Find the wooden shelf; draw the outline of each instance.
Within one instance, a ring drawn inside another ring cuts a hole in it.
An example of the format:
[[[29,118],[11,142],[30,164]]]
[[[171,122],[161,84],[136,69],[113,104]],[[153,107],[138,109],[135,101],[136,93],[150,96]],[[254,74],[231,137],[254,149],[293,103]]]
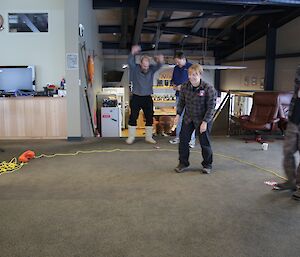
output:
[[[173,89],[173,87],[171,86],[153,86],[153,88],[164,89]]]
[[[161,115],[172,116],[176,115],[176,109],[174,108],[160,108],[162,109],[157,109],[154,111],[154,115],[161,116]]]

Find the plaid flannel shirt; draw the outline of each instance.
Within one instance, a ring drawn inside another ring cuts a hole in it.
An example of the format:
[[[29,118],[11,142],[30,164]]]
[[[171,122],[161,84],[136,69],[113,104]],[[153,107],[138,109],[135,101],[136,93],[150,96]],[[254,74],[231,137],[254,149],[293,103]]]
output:
[[[201,80],[200,84],[196,89],[189,81],[182,85],[180,92],[179,101],[177,107],[177,114],[181,115],[185,107],[185,111],[184,115],[183,120],[186,124],[193,122],[196,127],[200,126],[201,122],[204,121],[208,123],[212,120],[216,103],[216,91],[213,86]]]
[[[291,119],[295,104],[296,100],[298,97],[298,91],[300,87],[300,64],[297,69],[295,79],[294,94],[291,100],[291,101],[289,108],[289,112],[288,117],[289,121]]]

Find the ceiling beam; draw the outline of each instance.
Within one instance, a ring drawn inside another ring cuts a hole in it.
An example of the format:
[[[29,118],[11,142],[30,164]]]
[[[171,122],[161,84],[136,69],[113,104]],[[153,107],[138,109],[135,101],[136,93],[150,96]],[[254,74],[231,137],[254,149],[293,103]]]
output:
[[[206,32],[206,28],[200,28],[197,33],[191,33],[190,29],[187,27],[163,27],[163,26],[159,29],[165,34],[175,34],[190,35],[200,37],[204,36],[203,35],[204,31]],[[118,26],[112,25],[114,26],[99,26],[98,31],[98,33],[102,34],[117,33],[122,33],[122,26]],[[150,34],[155,34],[157,30],[157,27],[151,26],[144,26],[141,33]],[[212,37],[217,35],[223,30],[221,29],[215,29],[211,28],[213,29],[208,29],[208,36]],[[128,32],[132,32],[133,28],[132,26],[128,26]]]
[[[110,0],[93,0],[93,9],[103,9],[120,8],[133,8],[137,6],[138,6],[138,4],[139,0],[124,0],[120,1]]]
[[[228,5],[221,4],[217,4],[205,3],[198,1],[171,1],[155,0],[151,0],[151,1],[149,5],[149,9],[158,9],[162,10],[179,11],[194,11],[209,12],[213,13],[214,12],[227,12],[229,8],[228,7]],[[232,12],[238,12],[243,11],[244,7],[242,6],[232,5],[230,8]]]
[[[229,47],[222,44],[218,45],[219,53],[221,59],[225,58],[230,55],[246,46],[251,43],[266,35],[269,24],[276,28],[280,27],[294,19],[300,16],[300,8],[290,8],[286,13],[279,15],[273,15],[260,17],[246,27],[245,42],[244,41],[244,30],[240,30],[237,34],[237,41]]]
[[[133,45],[134,45],[139,43],[142,30],[144,20],[147,10],[149,4],[149,0],[140,0],[139,8],[138,10],[138,14],[136,20],[135,28],[133,38],[133,42],[132,40]]]
[[[181,45],[177,43],[164,42],[160,42],[159,45],[158,49],[181,49]],[[100,41],[101,44],[102,42],[102,48],[105,49],[119,49],[119,44],[118,42],[104,41]],[[194,44],[188,43],[190,44],[185,44],[184,47],[186,49],[192,49],[197,50],[201,49],[202,45],[203,44],[196,43],[198,44],[192,43]],[[153,44],[151,42],[149,43],[142,43],[140,44],[142,49],[142,51],[149,50],[154,50]],[[213,50],[213,47],[208,47],[208,50]],[[127,46],[128,49],[130,46],[130,41]]]
[[[199,37],[203,37],[203,34],[206,30],[206,28],[200,28],[197,33],[192,33],[188,27],[162,27],[161,30],[164,34],[176,34],[189,35]],[[219,29],[208,29],[207,33],[209,37],[215,36],[221,32],[223,30]],[[156,29],[157,28],[153,27],[144,26],[143,31],[143,33],[150,33],[154,31],[156,31]]]
[[[217,13],[219,12],[206,14],[199,16],[195,16],[180,18],[167,19],[152,21],[144,22],[144,25],[155,24],[168,23],[181,21],[192,20],[199,20],[211,18],[217,18],[231,16],[244,15],[245,12],[238,12],[240,13],[232,12],[228,11],[227,13]],[[245,16],[263,15],[268,14],[283,12],[286,10],[282,8],[280,9],[274,9],[256,10],[252,12],[250,13],[252,14],[246,14]]]
[[[121,49],[125,49],[127,46],[128,27],[128,8],[123,8],[122,11],[122,17],[121,32],[120,47]]]
[[[233,27],[239,22],[244,19],[244,18],[247,14],[251,14],[252,16],[252,10],[253,12],[256,7],[257,6],[253,6],[249,8],[244,12],[245,13],[234,18],[234,20],[229,23],[222,31],[222,32],[217,35],[210,43],[212,43],[216,42],[216,40],[221,38],[232,31],[231,28]]]
[[[243,12],[249,7],[258,5],[259,4],[254,4],[250,1],[239,1],[239,4],[227,2],[222,2],[204,1],[198,0],[194,1],[190,0],[185,1],[181,0],[177,1],[171,0],[151,0],[149,5],[149,9],[171,10],[172,11],[198,11],[208,13],[216,13],[220,12],[222,13]],[[258,7],[259,10],[263,10],[270,9],[270,5],[266,4],[260,4]],[[283,5],[271,5],[273,9],[279,8]],[[289,5],[283,4],[287,7]]]
[[[295,7],[300,5],[300,4],[299,0],[248,0],[244,1],[240,0],[188,0],[191,2],[203,2],[217,4],[221,4],[240,5],[245,5],[245,4],[250,6],[252,5],[271,6],[285,6],[290,7],[294,6]],[[172,2],[172,0],[163,0],[167,2]]]
[[[191,30],[192,33],[196,33],[201,29],[199,28],[203,27],[204,21],[203,19],[199,19],[198,21],[197,19]],[[200,17],[203,16],[204,13],[201,12],[199,15]]]
[[[153,44],[154,42],[156,50],[158,47],[158,43],[159,45],[160,38],[163,33],[162,28],[163,30],[166,26],[167,25],[163,23],[161,24],[157,24],[157,28],[156,33],[152,40],[152,42]],[[162,11],[159,16],[158,19],[160,20],[165,19],[170,19],[173,13],[172,11]]]
[[[163,0],[152,0],[149,7],[155,9],[167,10],[188,11],[194,10],[195,11],[202,11],[209,11],[213,12],[220,11],[226,11],[232,7],[236,10],[240,10],[243,6],[248,5],[246,6],[257,5],[263,7],[277,7],[281,6],[286,7],[296,7],[300,5],[299,0],[259,0],[249,0],[245,1],[237,0],[191,0],[185,1]],[[122,8],[133,8],[137,7],[140,1],[138,0],[124,0],[120,1],[112,0],[93,0],[93,9],[99,9]]]

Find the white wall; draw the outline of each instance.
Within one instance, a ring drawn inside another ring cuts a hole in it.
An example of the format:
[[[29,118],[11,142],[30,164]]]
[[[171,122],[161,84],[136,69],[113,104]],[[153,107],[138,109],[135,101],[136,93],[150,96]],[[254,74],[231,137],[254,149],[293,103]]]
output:
[[[266,36],[263,37],[255,41],[243,48],[234,53],[227,58],[225,59],[229,60],[238,59],[247,58],[251,57],[264,56],[266,51]]]
[[[237,66],[246,66],[248,69],[235,70],[237,69],[227,70],[221,70],[221,90],[227,91],[230,90],[263,90],[261,87],[261,81],[264,76],[264,72],[265,60],[257,60],[259,61],[236,62],[230,62],[222,63],[222,65]]]
[[[59,84],[60,80],[65,76],[65,47],[64,12],[64,1],[58,0],[46,0],[42,1],[38,0],[1,0],[0,9],[0,14],[5,18],[4,25],[5,29],[0,34],[0,41],[1,48],[0,65],[35,65],[36,69],[36,90],[43,90],[43,88],[48,83]],[[49,33],[8,33],[8,12],[48,12],[49,24]]]
[[[264,77],[265,67],[265,60],[258,60],[256,61],[224,62],[223,61],[222,65],[236,66],[246,66],[248,69],[234,70],[222,70],[221,73],[220,86],[221,90],[225,91],[232,90],[262,90],[261,85],[261,81]],[[257,56],[265,56],[265,44],[266,38],[265,36],[246,46],[245,49],[241,49],[228,57],[226,59],[230,60],[247,58]],[[252,85],[252,81],[256,79],[256,85]],[[248,80],[250,83],[246,84]]]
[[[276,61],[274,86],[274,90],[279,91],[292,91],[294,88],[294,82],[296,71],[297,66],[300,64],[300,57],[296,58],[287,58],[277,59]]]
[[[281,27],[277,29],[277,42],[276,53],[279,54],[296,53],[300,53],[300,16],[298,18]],[[275,81],[274,90],[285,91],[293,90],[296,68],[300,63],[300,57],[296,57],[292,58],[284,58],[276,60],[275,69]]]
[[[0,9],[0,14],[4,17],[5,21],[4,26],[6,29],[0,33],[1,50],[0,65],[35,65],[36,69],[36,80],[37,90],[42,90],[47,83],[59,84],[62,77],[66,77],[67,89],[68,138],[78,138],[91,135],[91,129],[87,113],[87,106],[84,95],[83,88],[85,85],[85,79],[83,75],[83,67],[82,60],[79,58],[79,69],[71,70],[66,69],[65,61],[66,57],[66,53],[76,53],[80,56],[79,41],[86,40],[88,50],[93,50],[97,56],[95,58],[95,77],[93,88],[89,90],[89,94],[91,101],[92,114],[94,113],[95,105],[95,93],[100,90],[102,81],[102,57],[101,50],[98,38],[98,26],[92,6],[92,0],[25,0],[21,1],[17,0],[1,0]],[[49,16],[49,33],[9,33],[7,20],[8,12],[48,12]],[[85,25],[85,38],[79,39],[78,33],[78,26],[79,22]]]
[[[276,54],[280,54],[300,52],[300,17],[299,17],[277,29],[277,39]]]
[[[249,67],[246,71],[240,70],[242,71],[227,70],[221,72],[221,89],[224,90],[245,90],[244,82],[243,78],[249,75],[258,77],[264,77],[265,68],[264,66],[265,60],[258,60],[256,61],[234,62],[224,62],[223,65],[240,65]],[[300,53],[300,17],[299,17],[277,29],[276,55],[277,54]],[[275,60],[275,65],[274,90],[279,91],[288,91],[293,89],[296,68],[299,63],[300,65],[300,57],[295,57],[291,58],[279,58]],[[245,48],[238,51],[227,58],[227,60],[241,59],[243,56],[243,51],[245,54],[245,58],[257,56],[265,56],[266,36],[254,42]],[[257,90],[260,88],[251,87],[250,90]]]
[[[82,134],[81,129],[81,108],[82,110],[81,101],[81,97],[82,93],[79,86],[79,69],[66,69],[67,95],[67,110],[68,118],[67,116],[68,132],[68,138],[81,138]],[[64,0],[65,8],[64,16],[65,20],[65,45],[66,53],[70,53],[79,54],[78,35],[78,19],[79,7],[78,0]]]

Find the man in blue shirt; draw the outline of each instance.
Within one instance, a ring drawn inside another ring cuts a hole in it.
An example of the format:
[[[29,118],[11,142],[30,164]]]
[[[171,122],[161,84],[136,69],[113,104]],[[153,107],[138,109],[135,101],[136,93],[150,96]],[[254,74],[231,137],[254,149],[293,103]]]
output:
[[[174,68],[171,82],[175,91],[176,101],[176,107],[178,104],[179,98],[179,94],[181,87],[182,84],[187,82],[189,78],[188,77],[188,69],[192,64],[188,62],[183,52],[177,52],[174,57],[174,60],[176,65]],[[176,130],[176,138],[169,141],[172,144],[178,144],[180,140],[179,139],[180,132],[182,123],[182,119],[184,114],[184,112],[183,112],[177,125]],[[190,147],[193,148],[195,147],[195,130],[191,136],[191,140],[189,144]]]

